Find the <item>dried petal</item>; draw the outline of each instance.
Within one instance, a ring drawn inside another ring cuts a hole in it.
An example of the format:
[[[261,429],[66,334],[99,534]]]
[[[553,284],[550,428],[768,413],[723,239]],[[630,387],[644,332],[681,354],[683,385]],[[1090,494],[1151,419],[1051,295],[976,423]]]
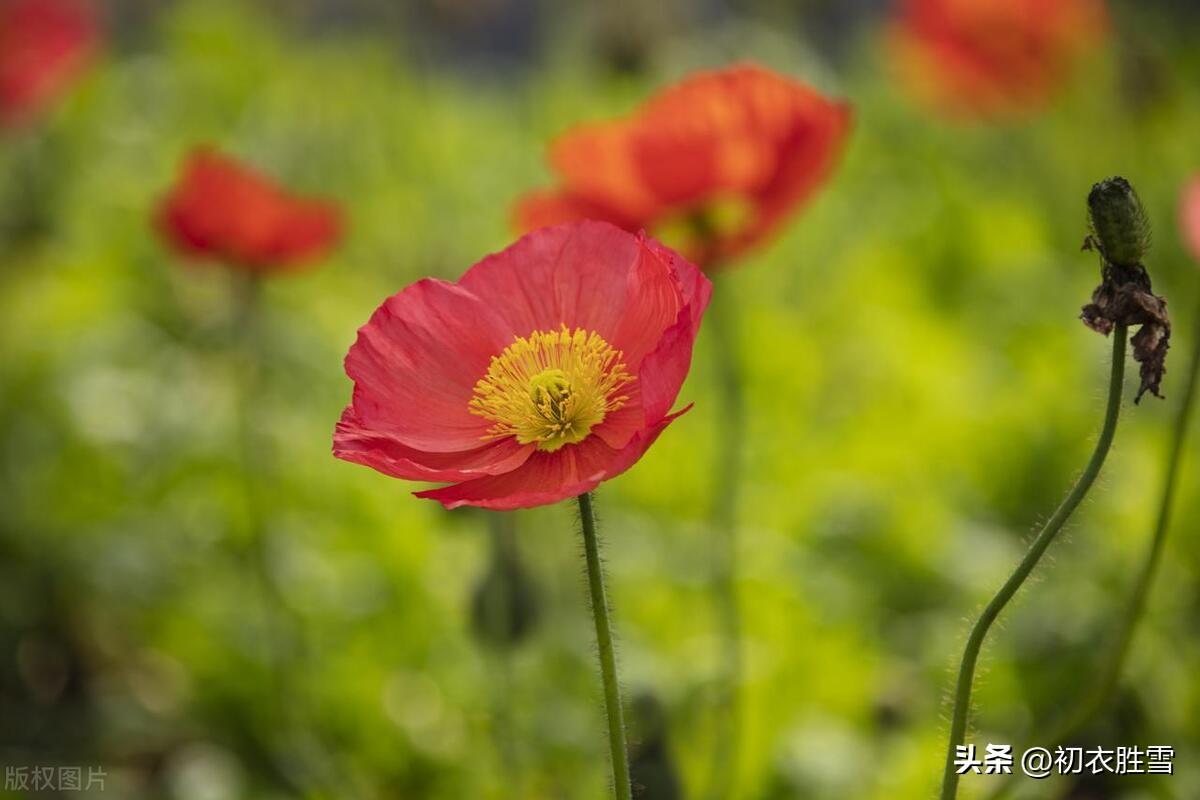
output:
[[[1166,301],[1153,293],[1148,273],[1142,265],[1124,266],[1105,262],[1102,270],[1103,280],[1093,293],[1092,302],[1083,307],[1081,318],[1088,327],[1106,336],[1118,325],[1132,326],[1140,325],[1141,329],[1132,339],[1135,359],[1139,362],[1141,383],[1135,402],[1140,401],[1142,395],[1148,391],[1161,398],[1160,387],[1165,371],[1165,360],[1169,345],[1171,328],[1167,313]]]

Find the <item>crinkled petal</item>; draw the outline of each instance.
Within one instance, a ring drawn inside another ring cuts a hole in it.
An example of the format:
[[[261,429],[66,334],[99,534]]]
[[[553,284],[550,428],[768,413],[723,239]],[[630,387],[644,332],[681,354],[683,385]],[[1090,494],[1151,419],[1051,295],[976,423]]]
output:
[[[647,419],[642,402],[640,383],[635,380],[630,386],[622,391],[628,395],[626,403],[620,408],[607,414],[604,420],[591,431],[591,435],[598,437],[613,449],[620,449],[626,446],[632,438],[647,427]]]
[[[651,423],[667,414],[673,406],[690,367],[694,343],[705,310],[711,298],[712,284],[702,271],[679,257],[675,263],[681,291],[685,301],[671,327],[666,330],[654,350],[642,361],[638,374],[641,401],[647,421]]]
[[[459,286],[435,279],[423,279],[388,299],[360,330],[345,360],[346,373],[355,383],[352,408],[364,426],[386,434],[409,447],[428,452],[452,452],[478,449],[491,423],[467,410],[476,382],[485,374],[491,358],[503,350],[515,335],[495,313],[493,304]]]
[[[494,303],[495,313],[503,317],[507,326],[517,335],[526,336],[535,331],[552,331],[564,326],[598,332],[611,345],[626,308],[631,271],[637,268],[645,254],[641,242],[612,224],[596,221],[583,222],[540,229],[523,237],[506,250],[488,257],[470,269],[459,281],[460,287],[480,297],[503,299]]]
[[[625,406],[609,414],[593,432],[613,448],[623,448],[639,430],[658,421],[670,411],[690,365],[692,345],[711,292],[711,284],[699,269],[669,249],[652,240],[643,238],[642,243],[646,253],[630,286],[631,298],[615,344],[626,353],[627,365],[640,376],[631,389]]]
[[[685,301],[680,286],[677,263],[686,264],[684,260],[652,240],[640,235],[638,241],[639,249],[638,256],[626,278],[626,297],[623,303],[623,314],[609,343],[623,352],[625,365],[636,371],[645,355],[653,349],[664,331],[673,323]]]
[[[499,510],[527,508],[554,503],[592,490],[601,482],[619,475],[635,463],[671,421],[688,410],[690,406],[645,430],[620,450],[613,449],[594,436],[551,453],[540,451],[535,453],[520,467],[506,474],[475,479],[445,487],[414,493],[419,497],[437,500],[449,509],[466,505]]]
[[[437,481],[459,481],[508,472],[523,464],[535,448],[529,445],[520,445],[513,436],[489,442],[473,450],[445,453],[430,453],[414,449],[397,440],[366,425],[358,418],[353,408],[347,407],[335,430],[333,452],[338,458],[370,467],[384,474],[401,479]]]

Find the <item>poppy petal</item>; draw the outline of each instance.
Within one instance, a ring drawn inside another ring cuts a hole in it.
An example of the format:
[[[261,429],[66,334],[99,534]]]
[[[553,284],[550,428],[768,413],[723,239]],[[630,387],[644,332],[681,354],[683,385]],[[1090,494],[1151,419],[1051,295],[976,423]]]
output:
[[[491,358],[507,345],[512,336],[489,304],[462,287],[439,280],[425,278],[386,300],[361,329],[344,362],[347,375],[354,381],[353,411],[363,424],[384,433],[410,447],[427,452],[475,451],[488,434],[489,422],[467,410],[475,384],[486,371]]]
[[[691,344],[683,339],[694,339],[711,290],[711,284],[701,271],[689,262],[653,240],[642,238],[646,254],[630,285],[631,299],[617,339],[630,368],[640,374],[645,371],[649,386],[650,408],[645,403],[646,391],[638,379],[625,406],[609,415],[594,432],[613,448],[623,448],[637,431],[665,415],[675,400],[691,360]],[[658,353],[649,363],[645,363],[650,353]]]
[[[416,450],[364,423],[357,416],[353,408],[349,407],[344,412],[336,427],[333,452],[337,458],[371,467],[384,474],[401,479],[437,481],[459,481],[511,471],[524,463],[535,448],[517,443],[513,437],[489,443],[474,450],[449,453],[432,453]]]
[[[498,510],[511,510],[549,504],[593,490],[603,481],[617,476],[634,464],[670,422],[688,410],[690,406],[643,431],[621,450],[615,450],[596,437],[590,437],[576,445],[571,445],[553,453],[537,451],[520,467],[506,474],[475,479],[445,487],[414,493],[419,497],[437,500],[450,510],[466,505]]]
[[[495,313],[504,317],[513,336],[526,336],[535,331],[552,331],[564,326],[595,331],[612,344],[627,303],[630,272],[638,266],[644,254],[637,240],[609,222],[584,221],[579,223],[540,229],[524,236],[508,249],[486,258],[466,272],[457,285],[480,297],[503,297],[505,302],[496,306]]]
[[[622,351],[626,365],[636,371],[647,353],[653,348],[664,331],[673,324],[684,301],[675,263],[677,255],[641,235],[638,257],[628,275],[623,314],[611,340],[612,345]]]

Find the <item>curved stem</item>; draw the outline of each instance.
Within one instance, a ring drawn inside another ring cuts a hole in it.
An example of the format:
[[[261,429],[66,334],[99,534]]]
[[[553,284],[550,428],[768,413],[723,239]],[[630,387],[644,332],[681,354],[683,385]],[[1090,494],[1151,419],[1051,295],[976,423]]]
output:
[[[743,370],[739,355],[739,332],[736,298],[729,295],[728,287],[720,287],[714,293],[706,322],[713,337],[712,349],[719,404],[716,410],[718,425],[713,479],[711,521],[716,537],[712,554],[712,577],[720,635],[718,639],[720,667],[712,764],[713,778],[707,795],[713,800],[728,800],[735,785],[740,725],[739,691],[742,671],[741,616],[737,593],[737,514],[742,471],[741,465],[745,423],[745,400],[742,386]]]
[[[599,658],[606,710],[612,766],[614,796],[620,800],[631,800],[632,795],[626,738],[609,613],[591,495],[585,493],[578,496],[578,500],[585,553],[591,604],[595,625]]]
[[[1023,559],[985,608],[971,630],[963,655],[957,679],[952,720],[941,793],[942,800],[953,800],[956,796],[959,777],[954,763],[958,746],[964,745],[975,668],[981,647],[990,627],[1030,574],[1044,553],[1090,489],[1101,469],[1112,443],[1120,411],[1124,374],[1127,328],[1118,324],[1112,334],[1112,365],[1106,411],[1102,430],[1089,462],[1064,501],[1040,530]]]
[[[1170,525],[1184,448],[1188,433],[1200,365],[1200,331],[1197,331],[1185,377],[1182,398],[1173,422],[1164,478],[1153,534],[1117,629],[1113,633],[1098,677],[1085,694],[1065,713],[1059,716],[1046,735],[1039,737],[1044,746],[1052,747],[1065,741],[1077,732],[1102,710],[1117,685],[1137,627],[1143,615],[1147,599],[1157,573]],[[997,800],[1007,795],[1014,782],[1014,778],[1008,778],[990,796],[991,800]],[[1194,319],[1200,321],[1200,303],[1198,301]]]
[[[1188,432],[1200,361],[1200,336],[1193,346],[1185,381],[1182,401],[1177,410],[1173,425],[1164,480],[1153,535],[1121,621],[1121,625],[1113,639],[1103,668],[1093,690],[1075,713],[1068,716],[1054,738],[1060,742],[1084,724],[1100,709],[1115,687],[1132,640],[1134,632],[1143,615],[1148,594],[1158,570],[1170,524],[1184,447]],[[1200,306],[1196,317],[1200,320]]]

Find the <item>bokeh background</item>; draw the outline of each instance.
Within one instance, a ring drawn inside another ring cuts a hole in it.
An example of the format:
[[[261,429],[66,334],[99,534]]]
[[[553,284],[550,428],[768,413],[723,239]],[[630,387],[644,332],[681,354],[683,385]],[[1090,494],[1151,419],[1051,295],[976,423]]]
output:
[[[412,487],[330,457],[330,431],[351,390],[340,362],[358,327],[385,297],[424,274],[450,278],[511,240],[510,202],[546,179],[544,143],[574,122],[627,111],[654,89],[697,68],[755,59],[853,102],[856,125],[841,169],[780,237],[720,281],[739,309],[748,411],[738,588],[745,615],[745,715],[737,798],[929,798],[941,773],[947,692],[969,619],[1000,582],[1085,460],[1100,416],[1109,347],[1076,319],[1098,276],[1095,256],[1079,252],[1090,183],[1120,173],[1138,186],[1157,233],[1149,266],[1176,319],[1176,364],[1195,341],[1200,274],[1178,242],[1176,192],[1200,162],[1200,16],[1190,2],[1111,2],[1111,33],[1049,107],[1005,123],[946,121],[903,90],[881,41],[889,4],[864,0],[572,4],[533,0],[120,1],[104,5],[104,53],[51,114],[0,142],[0,763],[103,765],[106,797],[223,800],[237,798],[601,798],[607,783],[602,714],[573,513],[567,504],[496,520],[409,497]],[[678,774],[682,797],[699,797],[711,773],[711,685],[718,668],[707,521],[716,416],[709,342],[703,330],[684,398],[697,403],[628,474],[602,487],[598,499],[640,769]],[[1102,482],[986,647],[973,741],[1015,743],[1080,689],[1150,534],[1175,396],[1169,373],[1165,400],[1129,404]],[[220,268],[182,264],[158,240],[148,219],[186,151],[209,141],[303,190],[336,198],[349,221],[344,245],[311,271],[266,282],[251,410],[262,450],[247,461],[238,434],[244,341],[237,335],[234,277]],[[1195,434],[1191,437],[1165,565],[1116,700],[1078,739],[1081,744],[1174,745],[1176,776],[1127,776],[1052,787],[1040,783],[1029,797],[1200,798],[1200,553]],[[529,600],[523,635],[496,642],[473,609],[509,527]],[[248,481],[267,510],[262,536],[249,541]]]

